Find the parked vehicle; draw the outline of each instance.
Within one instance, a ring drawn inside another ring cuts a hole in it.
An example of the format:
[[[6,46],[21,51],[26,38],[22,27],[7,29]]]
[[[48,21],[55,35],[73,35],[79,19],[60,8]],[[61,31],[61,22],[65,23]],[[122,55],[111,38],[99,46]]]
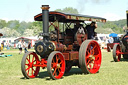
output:
[[[122,54],[124,59],[128,59],[128,30],[127,28],[126,30],[126,34],[121,38],[121,42],[114,45],[113,50],[113,58],[115,62],[119,62],[121,60],[121,56]],[[127,15],[127,27],[128,29],[128,10],[126,11]]]
[[[112,37],[114,41],[112,42],[114,43],[107,43],[107,51],[110,52],[112,51],[110,50],[112,50],[114,45],[117,44],[121,43],[120,42],[120,40],[118,36],[116,37]]]

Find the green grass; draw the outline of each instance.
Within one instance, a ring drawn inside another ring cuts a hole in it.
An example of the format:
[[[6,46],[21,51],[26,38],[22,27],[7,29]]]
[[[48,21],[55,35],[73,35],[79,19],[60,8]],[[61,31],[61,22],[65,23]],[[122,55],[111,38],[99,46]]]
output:
[[[6,57],[0,57],[0,85],[128,85],[127,78],[128,80],[128,62],[123,60],[124,61],[118,62],[113,62],[112,53],[109,53],[105,51],[102,51],[102,63],[101,67],[99,71],[99,73],[95,74],[83,74],[81,70],[82,69],[76,68],[78,67],[73,67],[70,72],[64,75],[63,78],[64,79],[54,80],[50,79],[49,75],[48,74],[46,69],[41,69],[39,74],[37,78],[31,79],[25,79],[21,72],[21,61],[23,54],[23,52],[20,56],[18,53],[18,48],[15,53],[13,51],[12,53],[8,51],[9,52],[3,51],[3,52],[7,53],[5,54],[11,54],[14,56]]]

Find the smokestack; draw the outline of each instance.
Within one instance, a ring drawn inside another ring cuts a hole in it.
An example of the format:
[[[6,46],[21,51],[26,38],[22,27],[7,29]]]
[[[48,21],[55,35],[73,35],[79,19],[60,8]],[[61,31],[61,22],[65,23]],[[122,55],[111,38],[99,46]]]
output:
[[[127,15],[126,13],[127,19],[127,30],[128,28],[128,10],[126,11]]]
[[[42,8],[42,15],[43,29],[43,39],[44,41],[48,41],[49,39],[49,7],[50,9],[49,5],[42,5],[41,10]]]

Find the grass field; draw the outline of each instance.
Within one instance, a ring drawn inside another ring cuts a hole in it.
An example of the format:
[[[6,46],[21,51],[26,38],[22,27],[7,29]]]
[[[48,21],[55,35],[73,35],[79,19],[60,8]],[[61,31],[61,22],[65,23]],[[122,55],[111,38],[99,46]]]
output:
[[[118,62],[113,62],[112,54],[110,51],[109,53],[104,50],[103,52],[102,50],[102,63],[101,67],[99,71],[99,73],[95,74],[83,74],[81,70],[82,69],[76,68],[78,67],[73,67],[70,72],[64,75],[62,79],[56,80],[51,80],[49,76],[46,69],[41,69],[39,75],[38,74],[37,78],[31,79],[25,79],[21,72],[21,61],[23,54],[23,52],[20,56],[18,53],[18,50],[15,50],[11,51],[2,51],[6,54],[11,54],[14,56],[6,57],[0,57],[0,85],[128,85],[128,80],[127,82],[128,76],[128,62],[123,60],[124,61]]]

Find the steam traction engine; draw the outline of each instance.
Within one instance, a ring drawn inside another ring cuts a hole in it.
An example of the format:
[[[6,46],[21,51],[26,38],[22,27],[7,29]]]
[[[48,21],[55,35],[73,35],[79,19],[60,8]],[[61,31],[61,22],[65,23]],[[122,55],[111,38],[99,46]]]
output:
[[[115,62],[119,62],[121,59],[121,54],[122,54],[124,59],[128,59],[128,10],[126,11],[127,21],[127,26],[126,33],[122,38],[120,43],[114,45],[113,50],[113,58]]]
[[[90,16],[83,15],[69,14],[58,12],[53,11],[49,12],[49,6],[47,5],[42,5],[41,10],[42,8],[42,13],[35,16],[34,19],[37,21],[43,21],[43,33],[39,34],[43,37],[43,40],[38,40],[35,44],[35,52],[29,52],[24,54],[21,64],[21,67],[23,75],[27,78],[33,78],[37,76],[41,67],[43,68],[47,67],[47,70],[49,74],[52,79],[60,79],[65,74],[63,73],[69,72],[72,67],[73,66],[77,66],[82,69],[83,72],[85,73],[89,73],[93,74],[98,72],[101,65],[101,52],[100,48],[98,44],[95,40],[87,40],[87,37],[86,28],[83,32],[83,30],[72,28],[71,30],[71,26],[76,25],[76,23],[84,23],[84,21],[91,21],[106,22],[106,19],[98,17]],[[49,28],[51,27],[55,29],[56,30],[49,32]],[[60,31],[60,27],[61,25],[63,32]],[[81,27],[83,26],[81,25],[80,25]],[[80,30],[79,32],[77,31]]]

